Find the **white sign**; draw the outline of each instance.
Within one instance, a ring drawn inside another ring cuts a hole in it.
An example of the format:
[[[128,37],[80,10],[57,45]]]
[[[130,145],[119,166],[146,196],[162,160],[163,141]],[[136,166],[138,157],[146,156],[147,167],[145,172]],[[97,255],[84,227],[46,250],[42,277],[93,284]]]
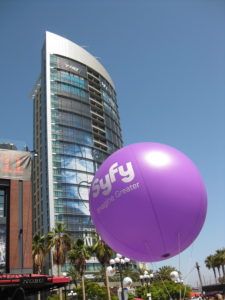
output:
[[[70,64],[65,64],[65,67],[70,69],[76,72],[80,71],[78,70],[80,69],[74,66],[68,65]]]

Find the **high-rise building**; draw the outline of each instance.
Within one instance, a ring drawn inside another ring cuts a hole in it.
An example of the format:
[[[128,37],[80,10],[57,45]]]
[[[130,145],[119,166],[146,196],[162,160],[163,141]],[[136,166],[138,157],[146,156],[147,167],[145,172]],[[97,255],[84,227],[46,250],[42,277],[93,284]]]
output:
[[[97,59],[81,47],[65,38],[47,31],[45,41],[42,51],[41,74],[31,94],[34,101],[34,148],[38,155],[34,162],[33,181],[34,185],[33,212],[33,221],[34,231],[41,234],[54,228],[57,221],[64,223],[74,239],[85,236],[88,243],[89,233],[93,232],[94,228],[91,222],[88,201],[89,186],[97,169],[107,156],[122,146],[122,141],[118,108],[114,84],[109,74]],[[89,268],[94,267],[89,264]]]

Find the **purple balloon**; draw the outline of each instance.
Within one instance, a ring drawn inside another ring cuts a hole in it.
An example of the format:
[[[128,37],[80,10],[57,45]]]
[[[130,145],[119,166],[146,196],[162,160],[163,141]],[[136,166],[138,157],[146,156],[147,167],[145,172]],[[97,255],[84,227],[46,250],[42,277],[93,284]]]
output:
[[[159,261],[173,256],[181,252],[191,244],[200,232],[206,216],[207,204],[207,197],[205,188],[200,174],[191,160],[181,152],[169,146],[156,143],[137,143],[125,147],[112,154],[101,166],[94,177],[90,191],[90,208],[92,219],[98,233],[109,246],[117,252],[125,256],[138,261],[149,262]]]

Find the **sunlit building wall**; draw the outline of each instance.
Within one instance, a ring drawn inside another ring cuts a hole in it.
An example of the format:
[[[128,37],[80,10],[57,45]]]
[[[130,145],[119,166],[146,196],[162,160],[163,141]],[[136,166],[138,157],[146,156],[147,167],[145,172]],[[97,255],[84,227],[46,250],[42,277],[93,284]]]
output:
[[[32,96],[34,101],[34,148],[37,154],[34,164],[33,180],[34,186],[33,211],[33,221],[34,231],[41,234],[51,230],[58,221],[64,223],[74,239],[86,236],[87,244],[90,239],[90,233],[94,230],[90,216],[88,200],[89,186],[97,169],[107,156],[122,146],[122,141],[118,108],[114,84],[109,74],[97,59],[81,47],[66,39],[50,32],[46,32],[46,38],[42,51],[41,74],[33,90]],[[95,261],[93,264],[89,263],[89,269],[95,268]]]

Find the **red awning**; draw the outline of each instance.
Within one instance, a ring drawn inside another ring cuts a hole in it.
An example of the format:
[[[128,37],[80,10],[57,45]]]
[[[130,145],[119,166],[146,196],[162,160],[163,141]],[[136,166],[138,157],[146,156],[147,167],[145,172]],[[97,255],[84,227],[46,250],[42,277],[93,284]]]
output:
[[[32,295],[42,290],[48,290],[65,286],[71,282],[71,279],[68,277],[60,277],[47,275],[29,274],[7,274],[3,275],[0,275],[0,300],[1,298],[1,294],[6,291],[8,291],[9,296],[10,295],[17,289],[23,289],[26,294],[28,295]]]
[[[201,293],[199,292],[190,292],[190,297],[194,297],[197,296],[197,297],[201,296]]]

